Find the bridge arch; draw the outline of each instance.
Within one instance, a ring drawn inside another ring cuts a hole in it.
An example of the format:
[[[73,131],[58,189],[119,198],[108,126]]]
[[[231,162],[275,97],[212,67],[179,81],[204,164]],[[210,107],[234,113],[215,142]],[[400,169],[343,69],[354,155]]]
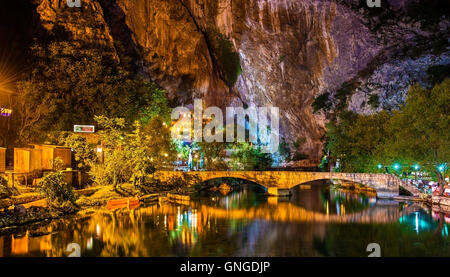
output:
[[[332,180],[337,180],[346,183],[351,183],[355,185],[359,185],[365,187],[370,188],[370,190],[376,191],[376,189],[368,186],[367,184],[360,183],[353,180],[345,179],[331,178],[333,179],[327,178],[319,178],[306,181],[299,183],[298,184],[293,186],[290,188],[291,190],[301,186],[304,185],[315,182],[322,181],[329,181],[331,184]]]

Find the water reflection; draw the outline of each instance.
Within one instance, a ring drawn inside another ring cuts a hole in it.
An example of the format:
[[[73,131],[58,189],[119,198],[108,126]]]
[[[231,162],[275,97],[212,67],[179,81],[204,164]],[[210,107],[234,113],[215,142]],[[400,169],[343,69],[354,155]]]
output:
[[[382,246],[384,256],[430,255],[441,256],[450,256],[450,242],[445,214],[433,212],[429,209],[413,204],[376,200],[369,196],[334,190],[325,184],[315,184],[309,189],[299,189],[295,191],[291,201],[284,202],[277,198],[269,198],[256,188],[249,186],[224,196],[214,194],[191,201],[189,205],[166,204],[162,205],[153,205],[132,210],[121,210],[113,212],[102,210],[70,219],[56,220],[44,226],[31,227],[22,233],[0,236],[0,256],[67,256],[65,249],[69,243],[79,243],[82,256],[367,256],[365,249],[368,243],[376,241]]]
[[[358,193],[348,190],[338,190],[323,181],[308,182],[308,185],[299,186],[292,190],[293,196],[291,202],[303,207],[309,210],[329,214],[345,215],[347,213],[357,212],[376,205],[376,194],[370,194]]]

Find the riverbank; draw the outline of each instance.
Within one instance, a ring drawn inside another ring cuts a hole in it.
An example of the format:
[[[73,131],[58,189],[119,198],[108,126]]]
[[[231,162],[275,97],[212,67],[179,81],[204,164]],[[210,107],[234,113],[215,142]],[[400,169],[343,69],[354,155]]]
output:
[[[177,195],[190,195],[196,191],[190,187],[158,186],[148,187],[146,192],[136,189],[133,184],[122,184],[115,189],[112,185],[104,186],[99,186],[73,191],[77,198],[76,202],[77,209],[71,210],[60,210],[49,208],[46,200],[39,192],[30,192],[0,200],[0,229],[16,226],[21,226],[41,221],[45,221],[59,218],[68,215],[79,213],[94,207],[106,206],[108,201],[129,198],[135,198],[141,201],[157,200],[160,198],[165,198],[168,194]]]
[[[161,186],[147,187],[146,191],[139,190],[131,184],[123,184],[115,188],[111,185],[107,186],[99,186],[73,191],[77,197],[76,203],[78,210],[68,211],[60,211],[48,208],[46,200],[41,194],[34,192],[30,192],[9,198],[0,200],[0,208],[4,210],[0,212],[0,229],[16,226],[22,226],[33,223],[55,219],[65,216],[71,216],[78,213],[79,214],[92,209],[103,207],[107,210],[109,201],[113,201],[117,202],[124,201],[125,205],[117,205],[120,207],[133,207],[128,203],[140,202],[169,201],[174,199],[180,201],[199,191],[193,187],[179,186]],[[421,202],[433,207],[433,210],[448,213],[450,212],[450,198],[435,196],[425,197],[398,196],[391,199],[399,201]],[[376,196],[376,193],[363,187],[356,186],[352,188],[345,185],[336,188],[345,191],[351,191]],[[209,187],[206,191],[220,191],[226,187],[228,192],[235,186],[231,186],[222,184],[220,186],[216,185]]]
[[[432,206],[437,208],[434,209],[440,210],[445,213],[450,212],[450,198],[443,196],[433,196],[422,193],[418,196],[399,195],[391,198],[394,200],[401,201],[419,202]],[[342,191],[351,191],[357,193],[364,193],[370,196],[376,196],[376,191],[370,188],[352,183],[344,182],[334,182],[334,187]]]

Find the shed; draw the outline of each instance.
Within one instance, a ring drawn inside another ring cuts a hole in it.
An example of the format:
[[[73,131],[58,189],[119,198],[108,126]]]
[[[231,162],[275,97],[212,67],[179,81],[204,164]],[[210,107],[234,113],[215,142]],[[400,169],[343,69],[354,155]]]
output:
[[[33,171],[42,169],[42,151],[38,149],[26,148],[14,148],[14,172],[19,173],[28,173]]]
[[[5,172],[6,168],[6,148],[0,148],[0,172]]]
[[[72,151],[70,147],[59,146],[51,145],[42,145],[36,144],[32,146],[36,149],[42,151],[42,157],[41,155],[42,160],[41,162],[43,171],[44,170],[53,170],[52,162],[55,158],[59,157],[63,162],[64,164],[64,168],[71,168],[72,164]]]

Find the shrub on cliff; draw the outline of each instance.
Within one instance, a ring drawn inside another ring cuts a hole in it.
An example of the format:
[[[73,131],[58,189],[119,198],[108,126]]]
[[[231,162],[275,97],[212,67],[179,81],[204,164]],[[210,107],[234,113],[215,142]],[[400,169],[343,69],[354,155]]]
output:
[[[234,51],[233,46],[230,40],[228,39],[218,31],[210,27],[207,31],[207,37],[209,41],[215,56],[221,72],[220,72],[222,76],[225,80],[228,86],[232,87],[237,81],[239,76],[242,72],[242,67],[241,69],[239,54]]]

